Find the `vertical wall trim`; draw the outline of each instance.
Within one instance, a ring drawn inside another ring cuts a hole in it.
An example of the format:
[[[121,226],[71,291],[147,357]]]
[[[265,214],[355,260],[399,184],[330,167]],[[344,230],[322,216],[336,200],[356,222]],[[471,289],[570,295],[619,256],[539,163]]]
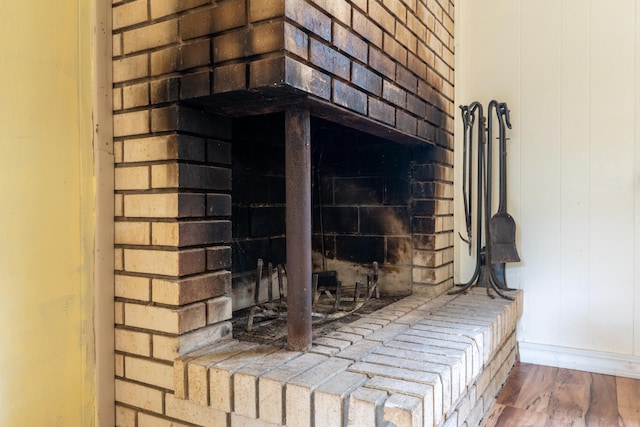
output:
[[[634,131],[635,149],[634,190],[634,270],[633,274],[634,278],[634,299],[633,316],[634,320],[633,331],[633,354],[640,357],[640,3],[635,1],[635,53],[634,60],[635,82],[635,127]]]
[[[111,2],[92,0],[91,5],[93,40],[91,64],[92,90],[92,126],[95,196],[95,219],[93,301],[93,320],[95,347],[95,411],[94,418],[96,426],[105,427],[115,425],[114,338],[114,185],[114,166],[112,100],[112,6]]]

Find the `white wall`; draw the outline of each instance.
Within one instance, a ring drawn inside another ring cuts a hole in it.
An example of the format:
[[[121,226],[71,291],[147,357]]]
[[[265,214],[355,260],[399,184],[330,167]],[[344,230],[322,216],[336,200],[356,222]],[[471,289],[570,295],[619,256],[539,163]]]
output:
[[[640,207],[640,1],[636,0],[464,0],[456,3],[456,105],[495,99],[509,103],[513,127],[508,145],[509,173],[508,209],[518,224],[518,248],[523,262],[507,265],[508,284],[525,290],[524,312],[518,331],[523,361],[640,377],[640,268]],[[468,257],[466,246],[459,243],[456,252],[456,282],[468,280],[475,261]],[[461,168],[456,169],[456,228],[463,233],[465,228],[460,188]],[[456,133],[456,165],[461,165],[462,132],[458,115]]]

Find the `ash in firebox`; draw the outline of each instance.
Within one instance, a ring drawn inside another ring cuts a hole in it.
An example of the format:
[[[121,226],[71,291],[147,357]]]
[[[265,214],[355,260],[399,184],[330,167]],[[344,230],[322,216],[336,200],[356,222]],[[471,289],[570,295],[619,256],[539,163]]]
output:
[[[233,334],[235,338],[240,340],[280,346],[286,345],[287,333],[286,306],[277,301],[250,308],[240,310],[234,313],[233,324]],[[313,337],[316,338],[348,324],[358,319],[363,315],[369,314],[403,298],[390,296],[375,298],[368,298],[363,301],[357,301],[342,299],[337,310],[335,308],[335,296],[326,294],[321,294],[313,305]],[[253,311],[252,322],[249,320],[252,309]],[[252,323],[249,329],[248,323]]]

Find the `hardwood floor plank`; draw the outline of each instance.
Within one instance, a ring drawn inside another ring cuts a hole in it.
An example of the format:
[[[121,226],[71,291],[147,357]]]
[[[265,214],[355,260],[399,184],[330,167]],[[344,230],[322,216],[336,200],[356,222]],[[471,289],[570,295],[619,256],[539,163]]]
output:
[[[506,406],[514,406],[520,392],[528,375],[528,371],[532,365],[520,363],[516,363],[509,375],[508,380],[497,399],[496,403],[505,405]]]
[[[586,372],[564,369],[559,369],[558,371],[547,411],[549,415],[548,426],[586,426],[586,421],[585,416],[589,409],[591,400],[590,396],[591,384],[591,374]]]
[[[495,427],[496,423],[502,412],[506,406],[502,404],[496,403],[492,407],[488,413],[485,416],[481,424],[481,427]]]
[[[616,377],[618,409],[621,425],[625,427],[636,426],[640,426],[640,380],[620,377]]]
[[[616,386],[616,377],[608,375],[596,374],[591,374],[591,388],[589,409],[585,417],[587,425],[592,426],[618,426],[618,406]]]
[[[640,379],[623,378],[574,370],[556,368],[519,363],[513,369],[504,388],[482,423],[482,427],[561,426],[606,426],[640,427]]]
[[[498,405],[496,411],[492,409],[485,419],[481,426],[484,427],[512,427],[516,426],[521,427],[531,426],[532,427],[545,425],[547,421],[547,414],[530,410],[527,410],[510,406]]]
[[[546,412],[548,407],[558,368],[535,365],[530,365],[524,369],[526,376],[522,387],[514,405],[513,406],[523,409],[530,410],[537,412]]]

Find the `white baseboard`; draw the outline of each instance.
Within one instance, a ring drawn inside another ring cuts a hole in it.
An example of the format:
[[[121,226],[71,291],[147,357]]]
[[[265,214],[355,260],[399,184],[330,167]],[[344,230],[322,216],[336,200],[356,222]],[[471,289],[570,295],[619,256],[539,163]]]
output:
[[[604,374],[640,379],[640,357],[620,354],[578,349],[556,346],[523,342],[518,342],[521,362],[585,371]]]

